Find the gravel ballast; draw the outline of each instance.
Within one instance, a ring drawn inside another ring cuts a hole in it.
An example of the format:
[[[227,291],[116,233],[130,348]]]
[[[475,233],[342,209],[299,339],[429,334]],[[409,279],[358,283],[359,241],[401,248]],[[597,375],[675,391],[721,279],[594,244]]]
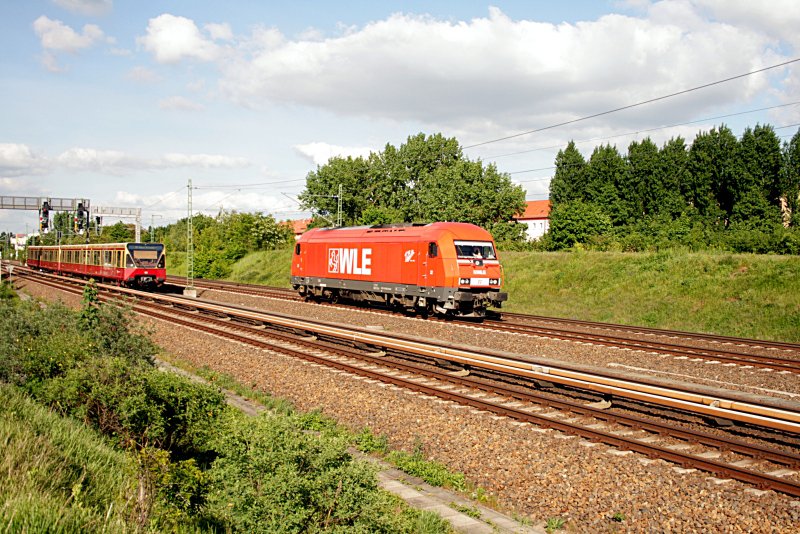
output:
[[[388,437],[390,446],[409,451],[421,443],[428,456],[466,474],[468,480],[488,491],[502,508],[533,519],[536,524],[550,518],[565,518],[567,531],[696,532],[796,532],[800,519],[800,502],[773,492],[761,492],[735,481],[721,482],[700,471],[678,469],[675,465],[583,441],[576,437],[515,422],[444,401],[431,399],[396,388],[179,327],[157,320],[146,319],[158,344],[171,356],[236,377],[242,383],[290,400],[299,410],[319,409],[354,430],[366,426]],[[200,297],[362,326],[381,326],[387,330],[504,350],[605,366],[611,359],[628,366],[651,368],[657,361],[656,374],[671,372],[689,376],[689,380],[742,384],[761,395],[766,390],[787,391],[786,399],[798,392],[797,377],[726,367],[704,365],[701,372],[686,372],[699,364],[630,351],[618,351],[619,358],[610,357],[607,348],[497,333],[484,333],[468,327],[301,304],[206,291]],[[57,293],[70,306],[81,300],[31,282],[23,282],[28,293],[52,300]]]

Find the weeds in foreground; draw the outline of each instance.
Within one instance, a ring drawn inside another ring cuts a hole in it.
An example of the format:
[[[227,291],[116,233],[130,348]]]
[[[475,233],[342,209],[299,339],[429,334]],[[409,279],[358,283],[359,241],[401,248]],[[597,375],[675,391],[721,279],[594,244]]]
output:
[[[565,520],[561,518],[553,518],[548,518],[545,525],[545,531],[549,534],[555,531],[564,528]]]

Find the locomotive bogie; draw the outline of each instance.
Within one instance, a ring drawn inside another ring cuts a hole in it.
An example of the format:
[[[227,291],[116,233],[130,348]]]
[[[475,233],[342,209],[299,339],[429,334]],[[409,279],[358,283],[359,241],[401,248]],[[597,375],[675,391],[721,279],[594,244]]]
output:
[[[508,295],[501,291],[503,276],[490,233],[476,226],[463,223],[434,223],[425,225],[400,225],[312,230],[303,235],[296,245],[292,266],[292,285],[301,295],[313,300],[334,300],[345,299],[358,303],[378,303],[415,313],[483,317],[488,306],[500,307]]]

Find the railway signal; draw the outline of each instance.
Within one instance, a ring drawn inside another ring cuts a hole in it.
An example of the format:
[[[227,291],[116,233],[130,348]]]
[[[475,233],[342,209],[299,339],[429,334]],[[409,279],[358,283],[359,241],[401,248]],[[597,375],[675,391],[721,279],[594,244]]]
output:
[[[50,205],[48,201],[44,201],[41,207],[39,220],[40,224],[39,226],[40,232],[44,232],[46,233],[49,227],[49,217]]]
[[[78,203],[77,208],[74,219],[74,229],[76,233],[83,234],[84,229],[89,225],[87,224],[88,218],[88,212],[84,208],[82,203]]]

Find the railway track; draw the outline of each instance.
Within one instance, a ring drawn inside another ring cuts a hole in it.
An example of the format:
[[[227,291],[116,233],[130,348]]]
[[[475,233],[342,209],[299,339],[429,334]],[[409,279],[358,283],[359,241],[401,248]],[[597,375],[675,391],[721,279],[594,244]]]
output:
[[[800,344],[785,343],[638,327],[517,314],[504,313],[480,323],[472,321],[465,323],[473,327],[509,333],[541,337],[670,355],[675,357],[704,360],[800,374]],[[215,290],[297,301],[302,300],[294,291],[288,289],[212,280],[195,280],[195,286]],[[185,279],[177,277],[168,277],[168,282],[175,284],[185,283]],[[387,310],[372,308],[375,313],[394,313]],[[712,345],[725,345],[718,349]],[[327,304],[331,306],[346,306],[335,304]],[[431,320],[444,320],[432,317]],[[642,339],[648,336],[655,339]],[[771,354],[763,354],[766,350]]]
[[[408,350],[413,357],[427,356],[431,362],[447,356],[464,355],[460,348],[439,346],[433,353],[419,348],[418,343],[407,344],[404,349],[397,345],[397,340],[382,341],[362,336],[357,329],[344,334],[327,325],[313,322],[297,322],[284,316],[175,298],[123,291],[147,299],[136,303],[135,309],[156,318],[180,324],[361,376],[476,408],[524,422],[580,436],[594,443],[604,443],[626,451],[634,451],[652,458],[662,458],[685,467],[690,467],[800,497],[800,484],[789,472],[800,468],[800,457],[796,453],[744,442],[740,440],[626,414],[623,410],[615,410],[556,399],[532,389],[505,385],[472,377],[457,376],[430,365],[390,361],[390,357]],[[777,432],[797,437],[799,427],[782,427]],[[64,283],[41,280],[64,291]],[[641,391],[649,391],[651,386],[644,384]],[[800,413],[794,412],[793,418],[799,422]],[[82,290],[76,287],[69,290],[77,294]],[[632,396],[628,402],[642,402]]]

